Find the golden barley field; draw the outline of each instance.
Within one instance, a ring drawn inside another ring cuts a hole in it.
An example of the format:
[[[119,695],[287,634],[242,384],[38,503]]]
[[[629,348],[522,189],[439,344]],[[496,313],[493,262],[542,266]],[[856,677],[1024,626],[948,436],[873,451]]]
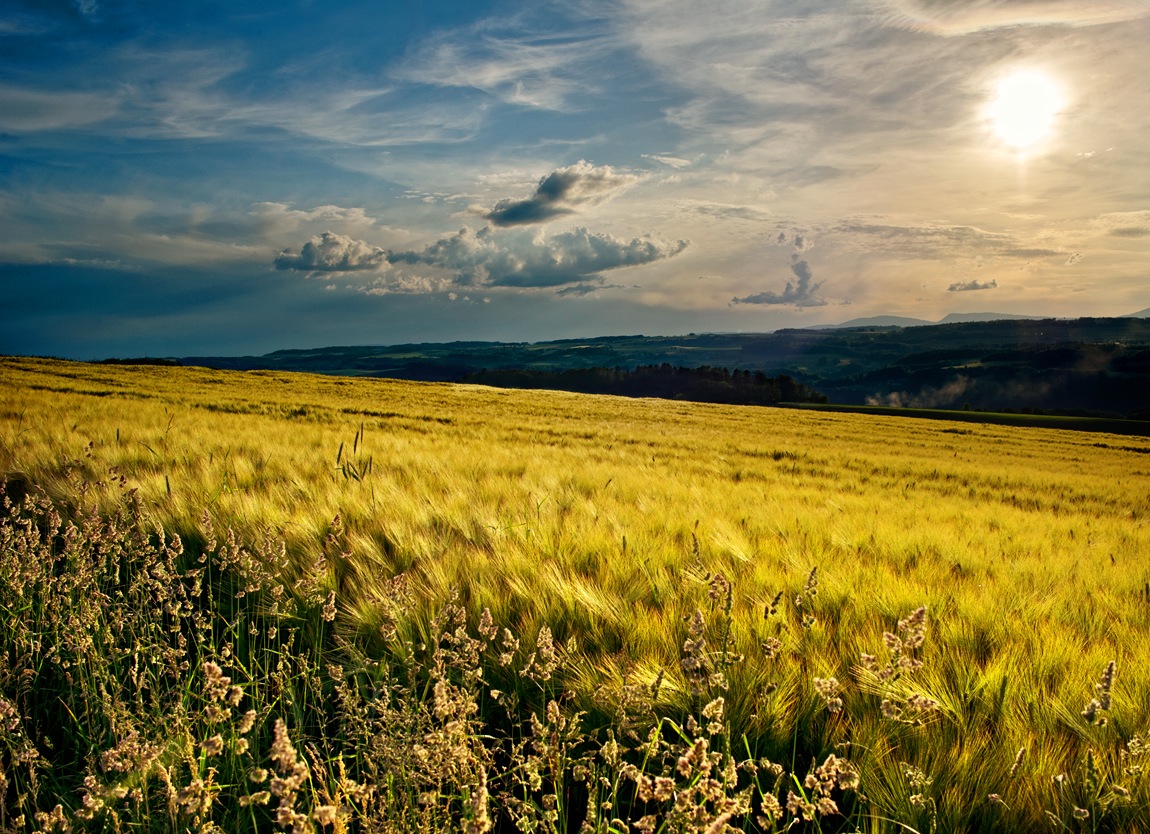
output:
[[[0,830],[673,831],[1147,831],[1150,822],[1145,734],[1150,726],[1150,442],[1142,438],[953,422],[321,376],[0,359],[0,476],[6,476],[0,614],[10,626],[0,641]]]

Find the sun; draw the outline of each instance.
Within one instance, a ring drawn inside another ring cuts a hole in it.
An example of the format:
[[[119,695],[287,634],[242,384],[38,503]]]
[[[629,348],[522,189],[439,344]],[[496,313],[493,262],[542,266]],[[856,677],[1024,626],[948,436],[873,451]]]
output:
[[[988,114],[994,133],[1007,145],[1021,151],[1030,150],[1050,133],[1056,117],[1064,106],[1062,91],[1052,78],[1038,71],[1020,70],[1002,79],[998,84],[995,96],[988,105]]]

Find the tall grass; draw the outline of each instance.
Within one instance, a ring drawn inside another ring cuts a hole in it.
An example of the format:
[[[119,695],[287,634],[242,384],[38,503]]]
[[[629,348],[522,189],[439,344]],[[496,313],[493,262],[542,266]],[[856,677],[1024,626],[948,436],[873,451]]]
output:
[[[6,827],[61,828],[437,830],[514,826],[529,830],[665,830],[782,829],[897,831],[1140,830],[1150,824],[1150,801],[1140,768],[1150,691],[1143,634],[1150,610],[1144,564],[1147,460],[1132,440],[1055,432],[910,421],[403,383],[7,360],[0,367],[0,467],[18,500],[5,509],[2,587],[6,631],[0,682]]]

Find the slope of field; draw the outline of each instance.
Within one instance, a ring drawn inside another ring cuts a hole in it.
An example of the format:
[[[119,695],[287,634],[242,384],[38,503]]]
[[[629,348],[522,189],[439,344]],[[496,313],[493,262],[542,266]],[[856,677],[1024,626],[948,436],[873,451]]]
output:
[[[820,830],[1019,831],[1049,825],[1049,812],[1068,830],[1141,830],[1150,825],[1150,785],[1140,770],[1141,733],[1150,727],[1150,562],[1150,454],[1144,439],[1030,428],[376,380],[163,367],[110,367],[8,357],[0,361],[0,469],[15,496],[42,487],[61,507],[113,513],[130,489],[149,518],[196,556],[229,530],[254,553],[282,553],[280,571],[289,585],[323,558],[319,587],[337,607],[330,644],[393,660],[437,638],[435,613],[458,603],[473,634],[484,609],[522,645],[508,669],[493,662],[474,688],[479,718],[494,723],[500,690],[529,710],[554,696],[569,721],[582,709],[586,747],[639,683],[652,692],[651,715],[711,717],[713,746],[783,763],[798,778],[775,787],[780,802],[799,797],[777,820],[739,807],[724,820],[714,797],[697,829],[656,804],[619,800],[597,831],[628,807],[652,813],[664,830],[706,830],[711,823],[761,831],[804,814],[801,799],[815,800],[819,776],[802,786],[809,765],[835,752],[854,763],[865,800],[834,793],[847,816],[821,815]],[[538,670],[544,626],[562,648],[554,679],[509,672]],[[121,740],[114,728],[88,738],[90,758]],[[290,709],[274,699],[258,710],[270,745],[273,717]],[[16,680],[0,668],[0,705],[18,702]],[[520,796],[538,797],[553,783],[525,781]],[[452,807],[476,809],[474,792],[463,792]],[[662,778],[687,779],[672,760]]]

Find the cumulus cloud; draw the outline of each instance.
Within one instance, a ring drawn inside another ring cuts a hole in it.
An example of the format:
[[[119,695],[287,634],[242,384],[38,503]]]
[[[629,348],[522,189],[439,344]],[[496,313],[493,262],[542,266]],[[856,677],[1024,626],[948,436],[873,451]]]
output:
[[[1143,0],[991,0],[950,0],[946,3],[935,0],[888,0],[892,23],[899,26],[944,35],[961,35],[983,30],[1011,27],[1053,25],[1086,26],[1127,21],[1150,15],[1150,9]]]
[[[609,166],[595,166],[582,160],[576,164],[556,170],[541,179],[534,193],[528,198],[519,200],[505,199],[498,201],[494,208],[483,217],[494,225],[504,227],[542,223],[557,217],[574,213],[579,206],[596,204],[607,200],[639,180],[639,176],[615,170]]]
[[[278,254],[275,260],[276,269],[318,272],[343,272],[382,269],[388,266],[388,254],[386,250],[356,239],[330,231],[325,231],[322,235],[313,237],[303,245],[298,253],[285,249]]]
[[[980,282],[976,279],[972,279],[964,282],[955,282],[949,285],[947,289],[951,292],[988,290],[997,288],[997,282],[994,278],[988,281]]]
[[[449,277],[415,273],[399,270],[390,270],[371,274],[369,283],[347,287],[366,295],[378,296],[402,294],[406,295],[437,293],[447,291],[454,285]],[[457,295],[449,291],[449,297]]]
[[[688,246],[688,240],[667,241],[648,235],[625,240],[603,233],[592,233],[583,227],[547,237],[542,234],[499,236],[489,226],[477,231],[464,226],[458,233],[441,239],[419,251],[391,252],[388,259],[392,264],[421,265],[442,269],[452,273],[455,283],[462,286],[554,287],[600,280],[599,273],[623,267],[640,265],[675,256]]]
[[[813,282],[813,274],[808,262],[796,256],[792,257],[791,271],[797,277],[795,282],[787,281],[783,292],[767,291],[739,298],[732,298],[732,304],[793,305],[799,308],[825,306],[828,302],[817,294],[823,282]]]

